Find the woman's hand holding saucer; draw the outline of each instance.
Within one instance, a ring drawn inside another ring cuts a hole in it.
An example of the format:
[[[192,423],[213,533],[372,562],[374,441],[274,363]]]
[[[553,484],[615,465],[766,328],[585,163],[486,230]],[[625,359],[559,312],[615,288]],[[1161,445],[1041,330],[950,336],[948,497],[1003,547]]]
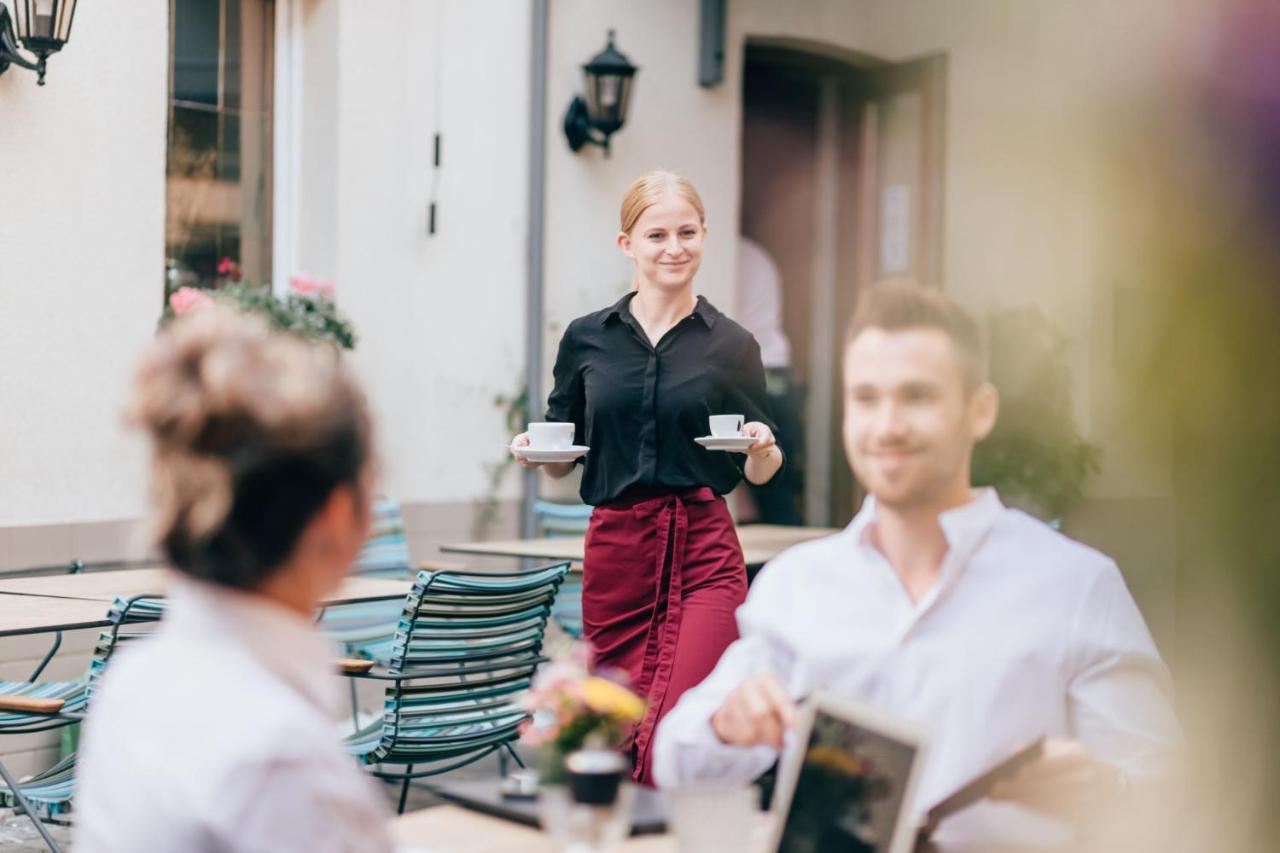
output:
[[[761,422],[747,422],[742,426],[741,435],[755,439],[754,443],[744,449],[735,452],[745,452],[750,458],[762,459],[771,454],[776,446],[776,440],[769,426]]]
[[[524,432],[515,436],[512,440],[510,444],[511,451],[515,459],[522,467],[532,470],[537,469],[542,467],[544,463],[533,462],[519,452],[516,448],[529,446],[531,442],[528,432]]]

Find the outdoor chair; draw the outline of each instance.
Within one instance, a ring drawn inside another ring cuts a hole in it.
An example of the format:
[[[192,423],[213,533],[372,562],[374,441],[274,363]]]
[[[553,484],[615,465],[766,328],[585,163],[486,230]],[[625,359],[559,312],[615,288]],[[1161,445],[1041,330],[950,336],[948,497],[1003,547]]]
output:
[[[585,504],[561,504],[537,499],[534,503],[534,512],[540,532],[544,536],[552,538],[582,535],[587,531],[593,507]],[[561,587],[552,615],[558,626],[574,639],[580,639],[583,633],[582,614],[582,579],[580,574],[572,573]]]
[[[10,709],[0,711],[0,735],[37,732],[60,728],[81,721],[111,657],[121,644],[149,635],[149,630],[123,629],[127,626],[158,622],[165,606],[159,595],[145,594],[115,599],[108,613],[111,626],[101,632],[85,675],[73,681],[41,682],[37,680],[60,645],[60,636],[26,682],[0,682],[0,709],[8,699]],[[47,845],[56,852],[60,849],[41,822],[64,823],[75,789],[75,753],[63,757],[49,769],[16,783],[0,763],[4,786],[0,788],[0,803],[30,816]],[[13,699],[41,700],[43,710],[17,710]]]
[[[422,571],[406,599],[387,667],[349,676],[387,681],[382,718],[347,737],[347,748],[380,779],[403,782],[398,808],[402,813],[411,780],[440,774],[472,763],[501,749],[524,766],[511,744],[519,737],[518,727],[528,716],[518,700],[531,683],[536,667],[547,659],[541,653],[547,622],[568,566],[567,562],[525,572],[499,574],[455,571]]]
[[[319,628],[329,639],[341,646],[347,655],[378,660],[389,651],[403,607],[403,600],[395,599],[330,606],[324,609],[318,621]],[[403,579],[407,590],[415,576],[407,543],[402,512],[397,501],[385,497],[374,500],[370,533],[352,570],[352,575],[396,580]]]

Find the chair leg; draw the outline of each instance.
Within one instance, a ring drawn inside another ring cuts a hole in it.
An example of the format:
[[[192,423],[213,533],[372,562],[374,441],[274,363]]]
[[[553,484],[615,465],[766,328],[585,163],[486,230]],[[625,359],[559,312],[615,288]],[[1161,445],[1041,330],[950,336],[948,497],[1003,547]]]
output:
[[[358,704],[356,683],[354,678],[348,678],[351,704],[353,727],[353,731],[359,731],[359,725]]]
[[[525,769],[526,766],[510,742],[503,744],[506,751],[521,769]],[[505,754],[501,753],[499,754],[502,759],[501,763],[505,766]],[[505,772],[501,775],[506,776]]]
[[[62,849],[55,841],[45,825],[39,818],[31,807],[26,798],[5,766],[0,761],[0,776],[11,791],[20,810],[28,815],[44,842],[52,853],[63,853]]]
[[[408,774],[412,774],[413,769],[413,765],[407,765],[405,772],[406,776],[402,784],[402,788],[397,810],[397,814],[403,814],[405,807],[411,779]]]

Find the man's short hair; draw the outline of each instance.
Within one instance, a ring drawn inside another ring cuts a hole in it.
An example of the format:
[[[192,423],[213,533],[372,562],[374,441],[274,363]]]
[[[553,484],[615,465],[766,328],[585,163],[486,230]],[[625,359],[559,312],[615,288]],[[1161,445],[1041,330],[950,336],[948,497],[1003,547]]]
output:
[[[985,381],[983,348],[978,325],[969,313],[938,291],[903,279],[874,284],[862,294],[848,329],[845,342],[846,351],[866,329],[876,328],[888,331],[902,331],[912,329],[936,329],[946,334],[951,341],[960,360],[966,393],[970,393]]]

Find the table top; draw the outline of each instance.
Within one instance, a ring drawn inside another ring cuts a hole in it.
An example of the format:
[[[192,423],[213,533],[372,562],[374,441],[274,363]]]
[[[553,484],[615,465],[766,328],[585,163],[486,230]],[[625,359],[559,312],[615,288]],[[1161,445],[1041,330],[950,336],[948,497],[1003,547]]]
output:
[[[567,560],[581,564],[584,553],[584,534],[556,538],[539,538],[450,544],[440,546],[442,551],[490,556],[520,557],[547,560]],[[743,550],[745,562],[748,567],[759,567],[793,545],[839,532],[837,528],[808,527],[756,524],[747,524],[736,527]]]
[[[397,844],[434,853],[549,853],[554,850],[550,838],[539,830],[509,821],[465,809],[459,806],[442,805],[403,815],[392,822],[392,834]],[[672,834],[631,837],[617,849],[622,853],[677,853],[677,843]],[[761,853],[765,850],[769,840],[769,817],[761,812],[753,832],[753,849]]]
[[[31,595],[0,595],[0,636],[28,634],[85,628],[104,627],[111,623],[107,615],[111,604],[98,600],[50,597]]]
[[[0,598],[19,597],[48,597],[110,603],[115,598],[151,593],[163,594],[167,586],[168,570],[159,568],[110,571],[0,579]],[[404,597],[413,585],[411,580],[393,580],[381,578],[351,577],[346,579],[338,592],[326,599],[325,604],[336,604]]]

